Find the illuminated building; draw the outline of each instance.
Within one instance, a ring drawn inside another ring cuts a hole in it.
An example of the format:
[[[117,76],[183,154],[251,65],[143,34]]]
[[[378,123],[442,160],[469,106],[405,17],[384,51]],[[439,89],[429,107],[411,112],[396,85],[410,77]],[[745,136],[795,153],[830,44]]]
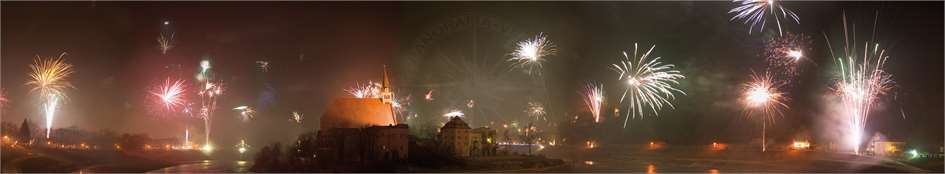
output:
[[[491,156],[496,154],[497,147],[495,138],[496,130],[483,127],[480,128],[472,129],[459,117],[451,117],[449,121],[441,128],[438,136],[441,149],[448,153],[458,157],[481,156]]]
[[[904,142],[886,141],[874,141],[869,143],[867,148],[867,152],[873,155],[880,156],[895,156],[901,153],[906,150]]]
[[[406,162],[408,151],[409,132],[407,124],[397,124],[392,109],[392,104],[383,99],[390,95],[383,94],[382,98],[335,98],[328,107],[320,120],[320,129],[317,133],[315,140],[317,159],[323,164],[335,164],[327,166],[361,166],[391,162]],[[389,82],[385,68],[383,90],[389,92]]]
[[[450,154],[455,156],[462,157],[469,157],[471,152],[470,148],[472,140],[470,136],[471,128],[459,117],[451,117],[449,121],[441,128],[438,137],[439,137],[441,148]]]
[[[495,136],[496,134],[496,130],[484,127],[473,129],[470,133],[472,141],[471,156],[492,156],[496,154],[497,147],[496,142]]]

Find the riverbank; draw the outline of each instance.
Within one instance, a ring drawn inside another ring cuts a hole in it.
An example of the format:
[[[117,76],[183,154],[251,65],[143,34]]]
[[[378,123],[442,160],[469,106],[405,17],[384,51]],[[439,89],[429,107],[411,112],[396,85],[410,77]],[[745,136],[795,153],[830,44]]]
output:
[[[496,172],[500,173],[513,172],[531,172],[554,171],[561,171],[566,170],[570,167],[563,160],[547,158],[543,156],[511,155],[505,155],[501,156],[475,157],[463,160],[461,164],[444,166],[437,168],[410,167],[410,172],[418,172],[422,173],[429,172],[490,172],[488,173]]]
[[[3,161],[2,172],[7,173],[21,172],[28,173],[55,173],[78,172],[109,173],[110,172],[145,172],[179,164],[183,161],[194,161],[206,159],[206,157],[198,152],[194,151],[170,151],[158,150],[143,152],[129,152],[110,150],[72,150],[56,149],[37,147],[33,148],[17,147],[15,148],[2,148],[2,157]]]

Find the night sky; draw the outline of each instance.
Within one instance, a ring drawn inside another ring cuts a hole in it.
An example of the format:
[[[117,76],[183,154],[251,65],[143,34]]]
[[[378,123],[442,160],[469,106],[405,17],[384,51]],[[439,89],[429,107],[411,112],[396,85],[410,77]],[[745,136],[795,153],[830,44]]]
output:
[[[214,140],[225,143],[234,142],[241,136],[256,142],[292,140],[299,132],[317,130],[318,118],[332,98],[346,96],[344,89],[369,80],[380,81],[383,64],[391,65],[394,87],[400,96],[411,98],[413,111],[422,117],[438,119],[451,108],[463,108],[471,98],[478,108],[466,112],[472,126],[527,118],[523,111],[529,101],[544,101],[550,120],[566,120],[587,113],[577,92],[588,81],[604,83],[608,96],[605,123],[589,135],[619,142],[637,142],[654,138],[673,143],[701,143],[712,140],[746,142],[761,135],[759,123],[746,117],[737,101],[739,89],[753,71],[764,71],[764,39],[777,36],[775,28],[768,26],[765,32],[748,34],[748,26],[730,20],[731,2],[382,2],[376,3],[322,2],[2,2],[2,86],[9,101],[1,115],[4,122],[19,122],[26,117],[39,124],[43,121],[36,95],[25,84],[34,56],[48,57],[67,52],[66,61],[74,65],[76,73],[70,78],[76,89],[68,91],[69,99],[63,106],[53,127],[76,127],[92,130],[110,129],[120,132],[147,133],[155,137],[181,136],[183,129],[203,130],[200,121],[160,113],[147,90],[171,75],[191,80],[200,60],[208,56],[227,89],[213,122]],[[784,23],[785,31],[811,36],[809,59],[796,79],[783,89],[791,99],[784,116],[769,128],[769,135],[785,141],[803,133],[827,142],[835,125],[829,99],[838,72],[826,46],[825,34],[835,44],[843,29],[842,15],[857,26],[856,35],[870,37],[874,16],[878,13],[876,37],[890,55],[886,71],[894,76],[895,88],[876,105],[866,130],[881,133],[891,139],[937,146],[943,142],[943,18],[943,2],[783,2],[800,16],[800,24]],[[623,120],[610,115],[623,88],[610,64],[617,63],[621,51],[632,49],[634,42],[646,47],[656,44],[653,54],[674,65],[687,77],[678,87],[687,93],[676,97],[674,109],[664,108],[657,117],[633,120],[631,129],[619,128]],[[516,42],[538,34],[544,33],[558,46],[558,54],[547,58],[540,76],[531,76],[512,68],[506,60]],[[169,21],[175,33],[175,47],[162,56],[156,41],[165,20]],[[264,105],[256,121],[241,123],[231,108],[241,105]],[[288,120],[291,111],[305,112],[303,127],[292,126]],[[263,73],[254,68],[259,60],[271,61],[271,71]],[[433,89],[434,101],[423,103],[422,95]],[[267,91],[274,96],[271,100],[260,99]],[[273,89],[265,91],[267,82]]]

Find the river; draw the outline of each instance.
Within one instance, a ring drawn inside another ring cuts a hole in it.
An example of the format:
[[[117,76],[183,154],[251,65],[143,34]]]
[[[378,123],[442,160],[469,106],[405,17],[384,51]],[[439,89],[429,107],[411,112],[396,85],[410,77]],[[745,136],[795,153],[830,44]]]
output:
[[[250,172],[249,170],[252,165],[252,163],[248,161],[225,161],[209,160],[200,161],[191,163],[187,163],[151,171],[146,173],[243,173]]]

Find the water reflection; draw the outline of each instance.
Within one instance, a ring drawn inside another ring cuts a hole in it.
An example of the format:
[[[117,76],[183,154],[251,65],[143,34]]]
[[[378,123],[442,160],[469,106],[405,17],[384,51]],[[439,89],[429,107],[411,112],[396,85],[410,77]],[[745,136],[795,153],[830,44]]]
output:
[[[153,171],[150,172],[155,173],[242,173],[249,172],[249,168],[251,167],[251,163],[242,160],[238,161],[225,161],[206,160],[193,163],[183,164],[169,167]]]

